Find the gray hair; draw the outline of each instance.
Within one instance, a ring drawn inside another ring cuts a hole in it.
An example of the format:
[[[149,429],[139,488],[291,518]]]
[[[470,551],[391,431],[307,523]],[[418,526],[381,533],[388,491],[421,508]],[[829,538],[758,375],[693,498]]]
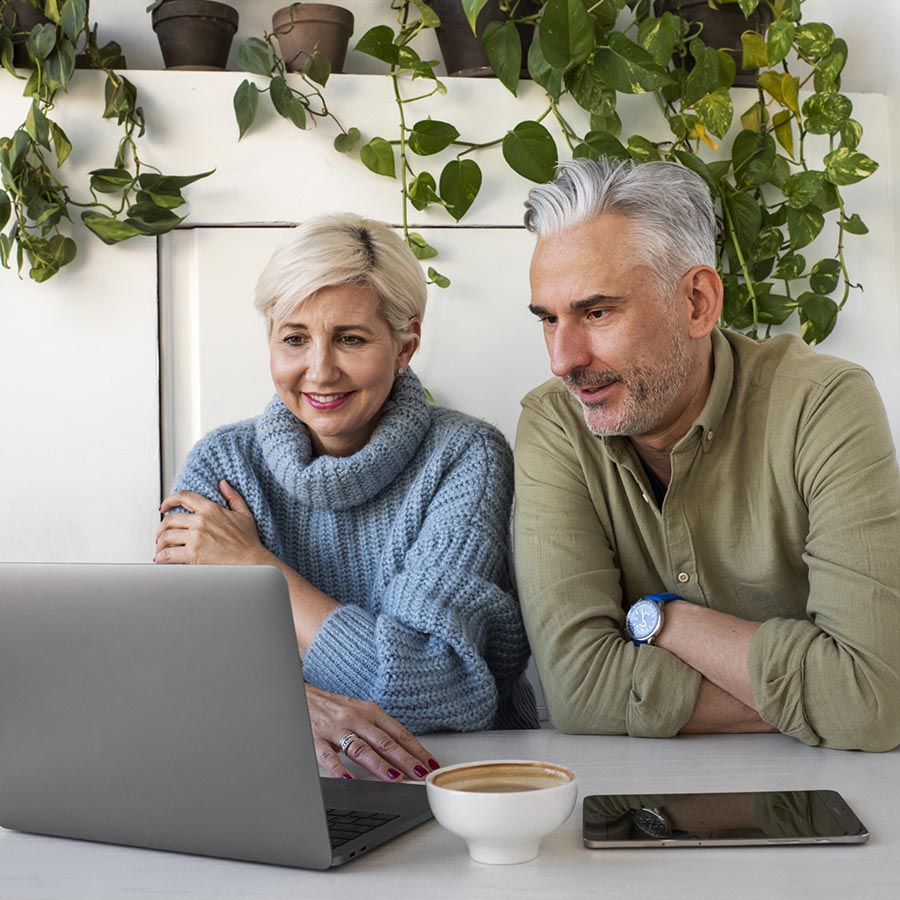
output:
[[[288,238],[279,245],[259,277],[256,288],[254,306],[266,319],[270,331],[274,322],[323,288],[352,283],[370,286],[379,297],[379,311],[401,344],[410,338],[409,319],[423,319],[427,295],[425,276],[413,253],[400,237],[385,224],[350,213],[329,213],[314,217],[293,229]]]
[[[598,161],[583,158],[560,163],[554,181],[531,190],[526,201],[525,227],[539,237],[557,234],[568,228],[607,213],[616,213],[628,218],[639,241],[639,251],[662,291],[672,289],[688,269],[698,265],[716,266],[716,242],[717,226],[709,189],[701,178],[682,166],[667,162],[636,163],[602,156]]]

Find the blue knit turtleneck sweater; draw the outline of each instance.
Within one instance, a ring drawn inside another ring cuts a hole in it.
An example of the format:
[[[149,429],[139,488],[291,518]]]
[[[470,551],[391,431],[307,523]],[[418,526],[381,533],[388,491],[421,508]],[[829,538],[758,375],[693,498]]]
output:
[[[323,689],[375,702],[415,733],[538,726],[533,693],[522,675],[530,652],[508,572],[509,520],[513,486],[511,450],[502,435],[490,425],[458,412],[429,405],[417,377],[411,371],[398,378],[368,445],[349,457],[313,456],[307,428],[275,397],[260,417],[215,430],[194,446],[175,488],[192,490],[226,506],[217,486],[224,477],[240,492],[253,512],[262,544],[341,606],[328,616],[304,658],[305,680]]]

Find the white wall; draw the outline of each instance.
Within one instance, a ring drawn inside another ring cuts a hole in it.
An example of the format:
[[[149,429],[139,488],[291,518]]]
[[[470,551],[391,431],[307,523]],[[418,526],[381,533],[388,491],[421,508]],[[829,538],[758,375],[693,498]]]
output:
[[[0,450],[0,559],[141,561],[150,558],[160,487],[157,338],[157,256],[151,240],[107,248],[79,231],[80,259],[58,278],[42,286],[0,270],[0,411],[4,424]],[[351,208],[398,224],[397,183],[370,175],[354,160],[333,153],[329,128],[300,134],[268,114],[261,117],[260,127],[238,144],[231,112],[231,95],[243,76],[238,73],[174,73],[134,71],[129,77],[138,85],[150,125],[143,156],[171,172],[194,172],[217,167],[215,176],[189,189],[193,224],[294,222],[324,208]],[[884,165],[876,177],[848,191],[848,203],[868,221],[873,235],[850,246],[850,263],[867,288],[864,298],[855,297],[826,350],[861,361],[871,369],[888,404],[895,436],[900,437],[900,318],[895,290],[893,173],[896,169],[897,76],[892,76],[886,94],[853,94],[858,116],[866,126],[866,149]],[[539,91],[526,84],[520,107],[496,81],[452,80],[449,95],[432,109],[476,136],[493,137],[541,107]],[[115,151],[116,126],[100,120],[101,82],[93,73],[79,73],[78,86],[58,105],[58,118],[78,148],[67,165],[70,175],[109,164]],[[518,226],[527,183],[507,170],[495,152],[480,159],[490,186],[465,221],[468,227]],[[132,63],[158,67],[157,50],[143,9],[147,0],[93,0],[94,15],[108,24],[100,36],[120,38]],[[328,86],[337,108],[347,111],[348,120],[372,135],[392,104],[386,80],[346,75]],[[0,133],[6,133],[23,119],[26,106],[18,85],[0,77]],[[488,305],[495,285],[510,274],[495,266],[458,276],[456,290],[479,285],[482,301]],[[417,215],[418,225],[445,227],[453,223],[439,212]],[[879,23],[867,16],[872,47],[887,46]],[[808,0],[807,16],[818,6],[844,13],[837,0]],[[453,310],[454,289],[431,300]],[[250,21],[258,2],[235,3]],[[875,63],[860,68],[867,80],[881,71]],[[640,111],[630,106],[626,114],[641,129]],[[502,364],[503,335],[497,336],[498,366]],[[879,16],[900,19],[900,12],[879,9]],[[497,401],[515,408],[517,397],[501,397]],[[356,0],[352,6],[370,10],[377,5]],[[447,253],[448,275],[459,264]]]

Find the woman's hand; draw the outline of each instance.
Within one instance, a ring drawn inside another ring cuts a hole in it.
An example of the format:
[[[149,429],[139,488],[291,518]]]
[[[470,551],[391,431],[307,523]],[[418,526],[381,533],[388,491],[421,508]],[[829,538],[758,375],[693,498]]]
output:
[[[164,515],[157,532],[154,563],[207,564],[256,564],[268,562],[270,555],[260,541],[253,515],[243,498],[224,478],[219,483],[219,488],[228,505],[227,509],[197,493],[189,491],[178,491],[166,497],[159,509]],[[169,512],[181,506],[190,512]]]
[[[332,693],[307,684],[306,694],[317,757],[320,767],[335,777],[350,778],[354,777],[340,759],[340,745],[343,738],[349,734],[357,736],[347,745],[345,752],[347,757],[385,781],[398,781],[404,776],[421,781],[430,771],[439,768],[439,764],[407,729],[386,713],[376,704]]]

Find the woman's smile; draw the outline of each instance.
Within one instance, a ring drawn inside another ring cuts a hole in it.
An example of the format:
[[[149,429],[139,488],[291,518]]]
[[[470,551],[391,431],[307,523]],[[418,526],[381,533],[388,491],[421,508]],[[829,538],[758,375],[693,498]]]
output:
[[[353,391],[338,393],[321,393],[303,392],[303,396],[309,405],[315,409],[321,411],[327,411],[336,409],[344,405],[345,402],[350,399],[355,392]]]

